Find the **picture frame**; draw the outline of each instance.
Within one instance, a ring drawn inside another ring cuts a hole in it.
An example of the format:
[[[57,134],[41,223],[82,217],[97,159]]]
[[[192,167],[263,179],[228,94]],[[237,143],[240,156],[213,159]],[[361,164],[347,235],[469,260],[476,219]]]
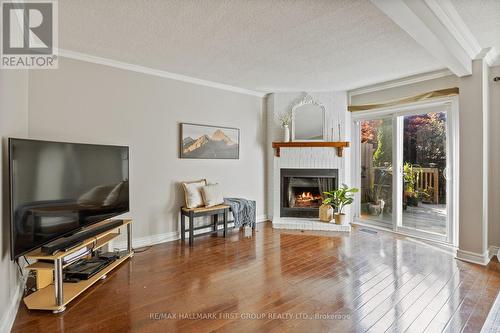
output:
[[[240,129],[230,127],[189,123],[180,123],[180,158],[185,159],[239,159],[240,143]]]

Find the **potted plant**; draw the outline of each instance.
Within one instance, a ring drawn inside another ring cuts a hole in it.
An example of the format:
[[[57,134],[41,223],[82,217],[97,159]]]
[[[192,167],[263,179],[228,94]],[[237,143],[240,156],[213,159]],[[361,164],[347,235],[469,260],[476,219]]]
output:
[[[344,224],[345,217],[345,213],[343,213],[343,208],[346,206],[351,204],[354,200],[354,193],[358,192],[358,188],[349,188],[347,185],[343,184],[338,190],[323,192],[326,197],[322,204],[330,204],[335,207],[337,211],[334,215],[336,224]]]
[[[417,187],[422,170],[422,168],[418,165],[411,164],[407,162],[403,165],[404,192],[404,207],[409,206],[418,207],[421,197],[429,196],[426,190],[420,191]]]

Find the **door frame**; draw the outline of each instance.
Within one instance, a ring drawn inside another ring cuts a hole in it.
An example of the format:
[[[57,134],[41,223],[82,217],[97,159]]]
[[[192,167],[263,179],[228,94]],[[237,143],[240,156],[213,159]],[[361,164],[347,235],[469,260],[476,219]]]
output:
[[[387,229],[387,224],[374,221],[369,223],[377,227],[381,227],[394,232],[443,243],[454,246],[458,246],[458,228],[459,214],[458,210],[459,196],[459,113],[458,96],[454,96],[425,101],[398,106],[356,112],[352,112],[352,158],[354,171],[351,175],[351,184],[359,188],[361,184],[361,168],[360,131],[359,122],[363,120],[387,118],[392,118],[393,134],[393,202],[397,206],[393,205],[392,226]],[[402,182],[402,167],[402,153],[403,149],[402,130],[403,116],[438,111],[446,111],[447,119],[447,183],[447,212],[448,216],[447,231],[445,236],[402,226]],[[354,206],[353,223],[366,225],[366,222],[359,219],[361,204],[360,192],[357,192]]]

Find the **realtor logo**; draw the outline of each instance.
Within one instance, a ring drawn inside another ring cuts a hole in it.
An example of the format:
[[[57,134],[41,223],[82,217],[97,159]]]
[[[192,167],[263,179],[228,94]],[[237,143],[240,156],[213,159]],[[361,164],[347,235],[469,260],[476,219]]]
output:
[[[53,1],[2,1],[1,6],[2,27],[1,58],[0,69],[30,69],[35,68],[46,69],[57,68],[57,35],[57,2]]]

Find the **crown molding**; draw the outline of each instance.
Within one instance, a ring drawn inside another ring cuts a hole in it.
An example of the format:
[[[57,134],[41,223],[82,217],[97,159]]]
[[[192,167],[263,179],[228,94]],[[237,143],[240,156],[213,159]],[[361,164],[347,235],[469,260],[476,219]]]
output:
[[[430,80],[449,76],[454,75],[450,70],[446,69],[439,70],[425,73],[410,76],[398,79],[375,84],[350,90],[348,92],[348,98],[358,95],[369,93],[392,88],[413,84]]]
[[[189,83],[237,93],[260,97],[264,97],[267,93],[258,91],[250,90],[242,88],[197,78],[165,71],[143,66],[128,63],[115,60],[73,51],[59,48],[57,53],[59,57],[83,61],[135,72]]]

